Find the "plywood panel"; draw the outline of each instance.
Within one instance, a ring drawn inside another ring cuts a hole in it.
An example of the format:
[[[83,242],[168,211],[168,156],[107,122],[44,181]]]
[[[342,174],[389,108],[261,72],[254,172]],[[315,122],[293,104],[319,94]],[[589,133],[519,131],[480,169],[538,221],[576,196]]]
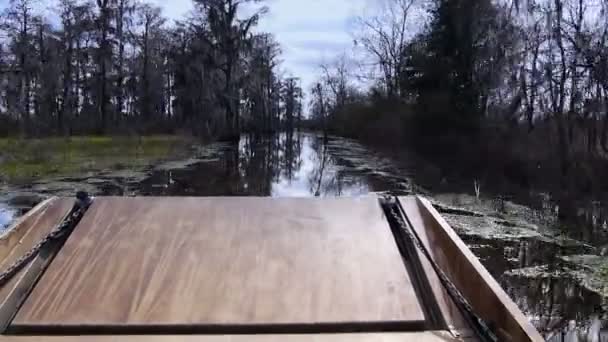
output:
[[[210,324],[275,324],[333,322],[420,321],[425,320],[393,238],[376,198],[348,199],[173,198],[98,198],[49,268],[15,319],[13,324],[48,325]]]
[[[281,342],[285,341],[294,342],[402,342],[406,341],[427,342],[457,342],[446,332],[432,332],[409,333],[360,334],[340,334],[318,335],[266,335],[200,336],[84,336],[60,337],[20,337],[12,336],[0,337],[0,342],[37,342],[41,341],[50,342]]]
[[[53,197],[41,203],[21,218],[7,231],[0,238],[0,272],[4,271],[14,262],[28,251],[61,223],[68,214],[73,206],[75,200],[66,198],[59,198]],[[29,266],[26,266],[6,284],[0,288],[0,306],[4,305],[5,301],[22,277]]]
[[[469,335],[468,330],[469,328],[467,324],[442,284],[426,256],[417,248],[418,257],[425,271],[425,274],[429,282],[442,314],[447,324],[464,335]],[[400,197],[401,205],[412,227],[421,239],[426,248],[433,253],[436,262],[445,265],[449,263],[450,261],[443,252],[441,246],[435,245],[437,241],[433,239],[431,232],[427,232],[426,226],[415,196]]]
[[[459,237],[456,233],[426,199],[417,198],[415,204],[411,202],[411,198],[399,198],[408,217],[417,216],[421,219],[413,222],[419,232],[424,228],[426,238],[428,242],[429,250],[441,268],[469,301],[478,314],[490,324],[497,328],[497,333],[501,341],[544,341],[541,336],[530,323],[519,309]]]

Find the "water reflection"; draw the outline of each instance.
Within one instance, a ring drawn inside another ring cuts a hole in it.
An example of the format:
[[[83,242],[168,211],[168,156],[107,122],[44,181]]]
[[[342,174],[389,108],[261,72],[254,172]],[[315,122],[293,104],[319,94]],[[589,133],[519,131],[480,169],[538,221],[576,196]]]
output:
[[[376,183],[366,174],[355,171],[345,160],[339,159],[332,145],[333,140],[325,140],[321,135],[288,133],[272,136],[243,136],[237,145],[217,145],[206,151],[206,159],[187,168],[168,171],[156,171],[148,180],[144,181],[140,189],[141,195],[161,195],[232,196],[315,197],[332,196],[352,196],[365,195],[372,191],[369,183]],[[387,190],[391,189],[393,184],[384,183],[376,188]]]
[[[570,238],[590,244],[599,248],[608,247],[608,202],[596,201],[584,198],[567,202],[558,200],[545,193],[531,193],[523,198],[517,198],[519,202],[533,209],[537,217],[546,219],[544,223],[552,228],[553,230]]]
[[[596,249],[592,246],[578,242],[565,243],[542,236],[536,236],[513,238],[500,238],[480,235],[469,232],[461,235],[463,239],[523,312],[525,312],[536,327],[553,341],[589,341],[585,337],[589,330],[589,326],[595,323],[604,329],[608,328],[608,318],[606,311],[606,299],[583,285],[590,280],[585,278],[589,270],[578,261],[572,262],[567,258],[585,256],[591,258]],[[570,329],[573,324],[577,329]],[[578,339],[572,339],[576,335]]]
[[[0,204],[0,230],[3,230],[7,228],[11,223],[17,214],[16,211],[8,207],[1,203]]]

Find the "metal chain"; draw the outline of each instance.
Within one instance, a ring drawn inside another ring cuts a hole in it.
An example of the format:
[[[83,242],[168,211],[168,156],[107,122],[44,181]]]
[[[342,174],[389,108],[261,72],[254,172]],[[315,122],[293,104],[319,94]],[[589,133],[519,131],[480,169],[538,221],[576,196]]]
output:
[[[69,230],[72,227],[78,222],[90,205],[91,201],[88,197],[84,200],[79,198],[77,203],[68,215],[62,222],[26,253],[14,262],[5,270],[0,275],[0,288],[3,286],[27,264],[34,257],[39,253],[43,246],[47,244],[50,241],[56,240],[64,236]]]
[[[430,263],[448,293],[456,303],[460,307],[472,318],[490,341],[498,341],[498,338],[482,318],[475,314],[474,310],[468,301],[456,286],[434,260],[427,249],[422,243],[419,237],[411,230],[409,226],[404,220],[401,214],[397,210],[397,205],[395,204],[390,205],[390,212],[400,229],[405,233],[416,248],[422,252]]]

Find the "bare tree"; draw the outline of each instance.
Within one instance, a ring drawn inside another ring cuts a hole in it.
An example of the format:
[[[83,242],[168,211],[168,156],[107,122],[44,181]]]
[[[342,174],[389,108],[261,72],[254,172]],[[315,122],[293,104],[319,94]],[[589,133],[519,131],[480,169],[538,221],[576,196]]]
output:
[[[295,77],[287,77],[283,83],[283,87],[281,91],[281,96],[284,108],[284,113],[286,124],[286,129],[292,132],[295,126],[295,121],[299,115],[302,109],[302,105],[301,103],[303,95],[302,90],[299,85],[300,79]]]
[[[145,118],[149,118],[153,112],[151,107],[155,100],[152,93],[154,88],[158,88],[151,83],[154,62],[159,56],[154,56],[155,52],[159,48],[158,44],[161,38],[161,28],[165,21],[161,14],[161,8],[146,4],[141,4],[137,9],[138,24],[141,28],[141,33],[135,35],[135,40],[139,49],[141,50],[140,56],[141,62],[141,71],[140,75],[141,81],[141,95],[139,96],[140,110],[140,114]]]
[[[115,88],[116,108],[116,113],[118,117],[122,116],[124,114],[124,102],[125,92],[124,88],[125,82],[125,48],[128,43],[128,35],[126,34],[131,28],[132,24],[131,14],[135,9],[135,5],[132,0],[118,0],[116,11],[116,38],[118,46],[118,50],[116,68],[116,84]],[[116,117],[115,121],[119,119]]]
[[[97,61],[98,65],[97,96],[98,120],[97,133],[106,133],[108,121],[109,103],[110,105],[108,86],[108,73],[111,67],[112,51],[112,44],[110,34],[112,29],[111,25],[113,0],[96,0],[99,13],[96,21],[98,32],[98,38]]]
[[[58,0],[55,13],[60,25],[50,25],[51,20],[34,14],[35,0],[11,0],[0,22],[0,30],[5,34],[0,52],[0,111],[3,121],[20,125],[22,134],[59,134],[131,132],[135,128],[142,132],[171,131],[177,129],[188,129],[197,134],[235,138],[241,133],[241,118],[256,122],[255,129],[271,131],[279,129],[286,105],[282,90],[285,83],[278,72],[281,48],[271,35],[263,32],[253,33],[253,29],[266,9],[257,5],[256,0],[200,0],[188,19],[165,27],[166,21],[158,7],[132,0]],[[290,116],[301,116],[301,108],[290,102]],[[254,11],[248,17],[241,13],[247,6]]]
[[[209,25],[210,36],[207,42],[217,52],[214,61],[219,70],[223,73],[224,85],[218,94],[225,109],[226,137],[235,138],[240,130],[240,117],[239,110],[240,96],[238,90],[238,66],[241,60],[241,52],[252,28],[257,24],[260,16],[268,10],[264,6],[252,15],[244,19],[238,19],[238,11],[244,4],[261,2],[258,0],[195,0],[205,15]]]
[[[12,68],[11,72],[16,76],[18,84],[15,88],[18,96],[18,109],[22,125],[22,133],[26,133],[30,130],[31,108],[31,80],[33,72],[33,63],[32,48],[35,17],[33,11],[34,0],[11,0],[3,18],[6,18],[6,28],[10,37],[14,43],[14,53],[17,58],[17,64]]]
[[[279,64],[280,47],[271,34],[259,34],[253,36],[250,43],[249,49],[246,50],[246,58],[244,77],[244,96],[251,125],[257,129],[269,132],[274,131],[278,127],[273,127],[273,123],[276,122],[275,118],[278,114],[277,107],[272,100],[276,98],[276,94],[279,84],[275,70]]]
[[[382,74],[382,78],[387,96],[391,98],[400,96],[399,77],[405,65],[405,53],[406,46],[411,35],[408,29],[408,18],[411,10],[415,4],[415,0],[386,0],[379,15],[368,17],[359,17],[358,22],[360,27],[360,31],[355,38],[355,44],[360,45],[374,58],[376,66]]]
[[[323,82],[331,91],[335,102],[334,106],[338,108],[344,108],[347,102],[349,83],[349,68],[346,54],[341,54],[332,63],[326,64],[322,64],[321,68],[323,72]]]

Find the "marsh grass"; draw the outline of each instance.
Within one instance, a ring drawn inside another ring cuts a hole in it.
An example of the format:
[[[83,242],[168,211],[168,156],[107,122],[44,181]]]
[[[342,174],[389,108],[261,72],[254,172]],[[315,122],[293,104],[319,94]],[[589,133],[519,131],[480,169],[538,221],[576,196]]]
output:
[[[599,273],[602,280],[607,284],[608,284],[608,262],[605,263],[605,264],[600,267],[600,271]]]
[[[0,181],[11,183],[24,183],[39,178],[61,176],[71,176],[83,173],[108,169],[136,168],[152,164],[157,161],[170,158],[184,151],[189,142],[187,138],[172,136],[114,137],[83,136],[82,137],[33,139],[22,139],[8,138],[0,139]]]

